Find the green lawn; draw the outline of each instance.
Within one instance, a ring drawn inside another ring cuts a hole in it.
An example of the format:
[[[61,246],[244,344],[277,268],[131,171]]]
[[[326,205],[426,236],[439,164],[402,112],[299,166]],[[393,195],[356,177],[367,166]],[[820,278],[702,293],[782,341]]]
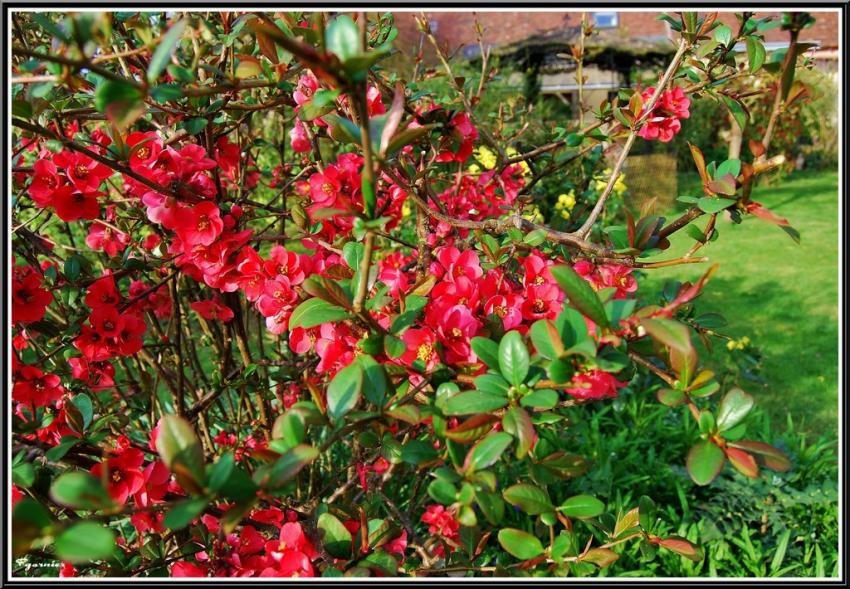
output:
[[[643,292],[657,292],[666,279],[695,280],[714,262],[720,262],[720,267],[698,300],[699,312],[720,311],[730,323],[719,331],[736,338],[746,335],[764,354],[761,374],[768,383],[765,387],[751,382],[741,383],[773,417],[776,425],[784,426],[788,412],[802,429],[813,432],[836,429],[837,419],[838,361],[838,247],[838,188],[837,173],[798,173],[783,182],[757,188],[752,198],[790,221],[801,233],[801,245],[797,244],[778,227],[752,216],[746,217],[740,225],[718,219],[719,239],[700,250],[711,260],[706,264],[685,265],[649,271],[642,283]],[[694,241],[682,231],[675,235],[670,249],[656,259],[676,257],[687,251]],[[711,362],[719,363],[727,353],[721,341],[715,348]],[[706,222],[704,218],[695,221],[701,229]]]

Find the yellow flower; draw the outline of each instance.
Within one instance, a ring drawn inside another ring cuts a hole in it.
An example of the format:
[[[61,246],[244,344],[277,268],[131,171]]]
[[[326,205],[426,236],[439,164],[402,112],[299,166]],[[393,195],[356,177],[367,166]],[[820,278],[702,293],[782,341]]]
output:
[[[531,175],[531,170],[527,162],[523,160],[519,164],[522,169],[523,176],[527,177]],[[514,147],[509,147],[505,152],[508,157],[513,157],[519,155],[518,151]]]
[[[569,210],[573,208],[576,202],[574,190],[570,190],[569,193],[563,193],[558,196],[558,201],[556,205],[556,209],[565,209]]]
[[[469,173],[475,174],[479,174],[481,171],[480,167],[476,164],[471,164],[467,169]]]
[[[732,350],[736,349],[736,341],[733,339],[731,339],[727,341],[726,345],[727,349]]]
[[[402,217],[408,217],[411,213],[411,209],[408,203],[406,202],[405,202],[402,207],[401,214],[402,212]]]
[[[606,187],[612,171],[610,168],[606,168],[601,175],[594,176],[594,187],[597,192],[602,192]],[[627,188],[625,181],[625,174],[621,173],[615,182],[612,191],[616,196],[621,197],[626,192]]]
[[[487,147],[482,145],[475,150],[475,157],[485,169],[490,170],[494,168],[497,162],[497,155]]]
[[[534,223],[540,223],[544,220],[542,215],[537,205],[534,205],[524,213],[522,217],[527,220]]]

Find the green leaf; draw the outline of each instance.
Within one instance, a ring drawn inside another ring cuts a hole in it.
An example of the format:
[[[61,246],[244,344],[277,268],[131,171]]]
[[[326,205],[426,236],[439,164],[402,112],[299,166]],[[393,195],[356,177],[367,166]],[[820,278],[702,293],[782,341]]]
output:
[[[347,559],[351,557],[352,541],[352,536],[339,519],[327,512],[320,515],[317,523],[317,527],[321,535],[321,540],[324,547],[330,555],[336,558]]]
[[[755,73],[761,68],[765,61],[766,53],[763,43],[758,38],[750,36],[746,38],[746,43],[748,58],[750,73]]]
[[[493,424],[498,421],[498,417],[484,413],[473,416],[451,429],[445,432],[445,436],[450,439],[460,443],[471,443],[477,440],[487,433],[493,428]]]
[[[652,531],[657,517],[657,510],[655,502],[649,497],[644,495],[639,498],[639,520],[641,528],[645,531],[650,532]]]
[[[517,407],[511,407],[504,415],[502,421],[503,430],[517,438],[517,445],[515,455],[517,459],[521,460],[527,455],[534,441],[535,435],[535,429],[530,417],[524,409]]]
[[[719,197],[702,197],[698,200],[697,205],[704,213],[711,214],[717,213],[735,204],[735,200]]]
[[[338,372],[331,381],[327,390],[327,406],[329,416],[334,420],[338,420],[355,407],[360,399],[364,381],[364,373],[362,365],[357,362],[353,362]]]
[[[81,259],[77,254],[73,254],[65,260],[63,270],[64,275],[69,281],[74,282],[80,278],[82,266]]]
[[[722,398],[719,408],[717,418],[717,426],[721,432],[731,429],[743,420],[752,408],[754,404],[754,400],[752,396],[738,388],[733,388]]]
[[[297,327],[308,328],[317,326],[326,323],[341,321],[350,318],[350,314],[343,308],[332,304],[320,298],[310,298],[299,304],[293,311],[289,320],[289,330]]]
[[[254,482],[265,490],[273,491],[280,488],[295,476],[308,464],[320,455],[317,449],[306,444],[302,444],[288,451],[270,466],[262,467],[254,473]]]
[[[471,343],[472,350],[476,355],[481,360],[490,368],[495,369],[499,369],[499,345],[491,339],[483,337],[477,336],[472,338]]]
[[[714,34],[714,39],[722,45],[727,46],[731,43],[733,37],[733,33],[730,27],[724,24],[721,24],[715,29]]]
[[[608,319],[603,305],[596,293],[589,284],[570,267],[565,265],[550,267],[551,273],[567,296],[570,304],[601,327],[609,327]]]
[[[167,528],[173,530],[178,530],[187,526],[195,519],[201,515],[208,504],[208,500],[202,497],[200,498],[192,498],[177,502],[166,514],[163,521],[163,525]]]
[[[326,30],[326,47],[328,51],[334,53],[343,62],[360,53],[361,49],[360,44],[359,31],[356,23],[348,16],[343,14],[335,18],[328,26]]]
[[[504,528],[498,532],[498,540],[502,547],[511,555],[521,560],[528,560],[544,554],[544,548],[539,539],[524,531],[512,528]]]
[[[687,326],[677,321],[669,319],[657,318],[655,319],[645,319],[641,320],[641,324],[650,336],[664,345],[684,353],[689,352],[692,348],[689,331]]]
[[[715,178],[721,178],[728,174],[736,178],[740,174],[741,168],[741,161],[738,159],[729,159],[718,165],[715,174]]]
[[[156,441],[156,447],[165,464],[176,476],[180,485],[192,493],[200,493],[205,481],[204,456],[202,447],[191,425],[184,418],[174,415],[164,415],[159,424],[160,429]]]
[[[175,83],[165,83],[152,87],[149,91],[152,98],[157,102],[161,104],[167,103],[168,101],[182,99],[183,93],[181,84]]]
[[[567,516],[582,519],[597,517],[604,512],[605,506],[603,502],[590,495],[581,494],[567,499],[557,509]]]
[[[140,116],[144,110],[143,95],[140,89],[128,82],[113,80],[105,80],[96,87],[94,99],[95,108],[100,112],[106,114],[109,119],[114,121],[120,127],[128,126]]]
[[[384,401],[391,386],[388,376],[384,367],[380,364],[371,356],[367,354],[360,354],[355,360],[361,367],[363,374],[363,394],[369,402],[379,407],[383,406]]]
[[[72,508],[92,511],[112,506],[113,502],[107,490],[99,479],[87,472],[81,471],[72,471],[62,475],[53,482],[50,489],[50,496],[57,503]]]
[[[444,480],[437,479],[430,483],[427,490],[429,496],[442,505],[450,505],[456,501],[457,495],[457,490],[454,484]]]
[[[305,436],[305,424],[303,415],[297,411],[289,410],[279,416],[275,421],[272,428],[272,437],[273,441],[281,443],[281,447],[284,452],[304,442]]]
[[[72,447],[82,440],[78,437],[69,435],[67,436],[63,436],[59,444],[49,449],[45,453],[45,457],[51,461],[56,462],[62,459]]]
[[[151,58],[149,62],[146,75],[149,84],[153,84],[159,77],[162,71],[168,64],[178,44],[186,26],[186,21],[181,19],[172,25],[168,31],[162,38]]]
[[[197,117],[186,120],[180,125],[188,134],[193,135],[198,134],[206,128],[209,122],[207,118],[201,117]]]
[[[559,357],[564,351],[563,343],[557,328],[553,322],[547,319],[543,319],[535,322],[530,329],[530,336],[536,352],[548,360],[553,360]]]
[[[475,494],[476,501],[487,521],[494,525],[498,525],[504,517],[505,507],[505,503],[498,493],[492,493],[478,489]]]
[[[14,484],[20,487],[27,488],[31,486],[35,479],[35,470],[33,464],[28,462],[20,462],[22,463],[15,464],[12,469],[12,480]]]
[[[491,412],[507,405],[509,401],[508,397],[475,391],[460,392],[447,400],[444,413],[449,416],[474,414]]]
[[[511,505],[516,506],[529,515],[538,515],[544,513],[551,512],[555,509],[550,500],[545,490],[533,485],[521,483],[509,487],[503,491],[503,497]]]
[[[222,489],[229,480],[234,468],[235,462],[234,454],[228,451],[223,454],[211,468],[208,477],[208,486],[210,490],[216,492]]]
[[[676,407],[682,404],[687,400],[684,392],[680,390],[667,388],[661,388],[656,392],[656,397],[659,402],[669,407]]]
[[[522,385],[529,371],[529,355],[521,334],[517,331],[511,331],[504,336],[499,345],[499,367],[502,374],[507,380],[515,386]]]
[[[504,432],[495,432],[490,434],[478,443],[472,448],[467,456],[464,470],[469,473],[486,468],[499,460],[513,440],[512,436]]]
[[[54,545],[56,556],[60,559],[74,563],[87,562],[104,559],[111,556],[115,547],[115,534],[113,530],[95,522],[85,521],[73,525],[65,530],[57,537]]]
[[[700,441],[693,446],[689,452],[686,463],[687,470],[693,481],[697,484],[703,486],[709,484],[714,480],[721,470],[725,461],[725,455],[721,449],[716,445],[708,441]]]
[[[722,101],[742,130],[746,128],[747,123],[749,119],[749,115],[740,101],[738,101],[724,94],[720,95]]]
[[[437,452],[430,443],[420,440],[410,440],[403,447],[401,453],[401,460],[417,466],[424,463],[430,462],[436,459],[438,455]]]
[[[70,400],[79,411],[83,419],[83,427],[84,431],[88,427],[92,420],[93,414],[93,405],[90,397],[84,393],[78,393]]]
[[[524,407],[528,407],[538,409],[550,409],[556,405],[558,401],[558,394],[555,390],[547,389],[540,389],[532,392],[525,396],[520,400],[520,404]]]
[[[511,385],[500,375],[492,372],[489,372],[475,378],[473,384],[477,390],[484,393],[502,396],[507,396]]]

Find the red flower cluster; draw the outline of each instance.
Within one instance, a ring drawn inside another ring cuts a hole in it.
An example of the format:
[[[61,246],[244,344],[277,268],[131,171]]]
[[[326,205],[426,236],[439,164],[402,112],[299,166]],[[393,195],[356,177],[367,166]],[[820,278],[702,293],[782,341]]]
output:
[[[74,341],[74,345],[89,362],[100,362],[115,356],[129,356],[139,351],[143,345],[143,338],[147,328],[138,308],[118,309],[121,298],[113,276],[107,274],[90,285],[84,301],[91,309],[87,324],[82,325],[81,333]]]
[[[253,518],[266,523],[280,526],[279,539],[267,540],[251,525],[243,525],[238,533],[234,532],[220,537],[213,536],[212,550],[205,550],[195,553],[196,563],[185,561],[173,563],[170,575],[177,577],[310,577],[316,575],[311,561],[318,557],[318,553],[310,540],[306,536],[300,523],[293,521],[282,523],[284,515],[278,508],[253,512]],[[205,514],[201,519],[209,532],[214,535],[219,534],[219,519]],[[199,541],[199,546],[207,546]]]
[[[637,281],[632,275],[633,268],[617,264],[607,264],[596,266],[586,260],[579,260],[574,266],[574,270],[586,280],[597,290],[605,288],[615,288],[614,298],[620,299],[625,298],[631,293],[637,290]]]
[[[43,318],[47,307],[53,300],[53,295],[46,289],[42,287],[42,278],[36,269],[27,265],[18,265],[13,268],[12,281],[12,321],[14,326],[24,322],[38,321]]]
[[[113,174],[111,169],[82,154],[66,150],[54,155],[44,147],[39,153],[33,168],[33,179],[28,189],[28,193],[39,208],[51,207],[59,218],[65,221],[72,221],[80,219],[97,219],[100,213],[99,198],[105,194],[98,190],[102,183]]]
[[[658,139],[662,142],[669,142],[681,129],[680,119],[689,118],[689,111],[690,101],[685,94],[683,88],[676,86],[663,92],[646,121],[638,132],[638,136],[646,140]],[[648,87],[641,96],[645,105],[655,92],[655,87]],[[643,116],[645,112],[644,107],[639,116]]]
[[[627,385],[629,383],[619,381],[610,373],[597,369],[593,369],[586,372],[580,373],[574,376],[571,382],[571,386],[564,390],[570,395],[578,399],[585,400],[596,400],[616,397],[619,389]]]
[[[421,517],[421,521],[429,525],[428,532],[433,535],[437,535],[446,540],[450,548],[455,548],[459,546],[460,540],[459,532],[460,524],[453,513],[448,510],[442,505],[432,504],[427,507],[425,512]],[[444,550],[442,544],[438,544],[434,552],[439,555],[444,555]]]

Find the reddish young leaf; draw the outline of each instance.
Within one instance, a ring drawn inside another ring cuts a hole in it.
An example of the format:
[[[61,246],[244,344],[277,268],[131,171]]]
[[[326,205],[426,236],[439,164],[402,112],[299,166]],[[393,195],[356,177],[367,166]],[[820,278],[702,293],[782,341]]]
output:
[[[740,472],[746,476],[753,478],[758,477],[758,467],[755,458],[746,452],[737,448],[731,447],[726,447],[725,453],[731,464]]]
[[[689,541],[678,536],[671,536],[671,537],[660,539],[657,545],[677,553],[695,562],[701,561],[704,556],[703,550]]]

